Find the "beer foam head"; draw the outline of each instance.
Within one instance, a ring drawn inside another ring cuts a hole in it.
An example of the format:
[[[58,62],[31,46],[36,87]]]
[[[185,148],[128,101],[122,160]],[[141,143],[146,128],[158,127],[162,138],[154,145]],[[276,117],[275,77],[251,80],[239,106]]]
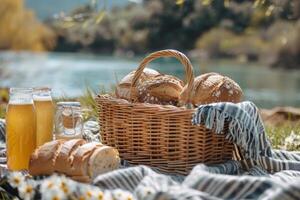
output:
[[[19,98],[21,99],[13,99],[9,101],[9,104],[12,105],[29,105],[33,104],[33,100],[31,99],[32,100],[27,99],[23,99]]]
[[[33,95],[34,102],[35,101],[52,101],[52,100],[51,96],[45,96]]]

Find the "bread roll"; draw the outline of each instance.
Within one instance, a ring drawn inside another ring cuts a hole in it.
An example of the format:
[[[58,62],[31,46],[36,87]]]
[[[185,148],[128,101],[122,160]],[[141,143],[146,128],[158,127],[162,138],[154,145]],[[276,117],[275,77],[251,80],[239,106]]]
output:
[[[217,73],[208,73],[199,76],[195,78],[194,83],[194,88],[192,94],[192,102],[194,105],[198,105],[211,103],[216,102],[231,102],[236,103],[241,101],[243,93],[239,85],[234,81],[228,77],[226,76],[221,75]]]
[[[69,170],[68,175],[77,176],[87,176],[88,174],[88,161],[93,152],[94,151],[95,151],[97,147],[99,147],[104,146],[100,143],[94,142],[90,142],[92,143],[87,143],[77,148],[77,149],[74,153],[70,158],[70,162],[72,163],[72,167],[70,171]]]
[[[88,172],[89,176],[93,179],[97,177],[99,175],[113,170],[119,168],[120,160],[119,155],[117,150],[111,147],[107,146],[102,146],[94,151],[89,160],[88,165]]]
[[[135,71],[132,71],[123,78],[119,83],[116,88],[115,93],[117,98],[126,99],[126,100],[130,100],[130,90],[133,77],[134,77]],[[139,83],[140,83],[152,77],[154,77],[160,75],[160,73],[155,70],[147,68],[146,67],[143,71],[143,72],[139,78]]]
[[[140,102],[156,104],[169,105],[177,105],[179,100],[180,94],[183,88],[184,83],[179,79],[173,76],[169,75],[161,75],[159,76],[153,77],[148,80],[145,81],[138,86],[138,101]]]
[[[54,171],[54,164],[61,147],[64,140],[56,140],[54,141],[48,142],[36,149],[32,155],[31,156],[29,166],[29,174],[34,175],[51,175]]]
[[[86,143],[85,140],[81,139],[71,139],[73,140],[69,140],[63,143],[56,159],[56,161],[54,167],[56,172],[67,174],[69,173],[72,166],[71,163],[70,157],[77,148],[82,145]]]

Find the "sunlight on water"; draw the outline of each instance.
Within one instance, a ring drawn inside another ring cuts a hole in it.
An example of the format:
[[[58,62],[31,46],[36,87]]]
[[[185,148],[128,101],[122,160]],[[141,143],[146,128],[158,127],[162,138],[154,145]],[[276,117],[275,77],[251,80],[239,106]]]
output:
[[[123,58],[108,56],[102,56],[73,53],[44,53],[36,54],[24,52],[23,53],[3,52],[0,55],[0,79],[1,77],[0,87],[23,87],[48,86],[52,88],[55,96],[58,97],[62,95],[72,97],[81,95],[84,89],[87,85],[97,90],[102,86],[108,89],[125,75],[136,68],[141,58]],[[195,75],[199,75],[199,65],[204,72],[215,71],[221,73],[230,77],[240,84],[245,94],[245,99],[253,101],[258,105],[262,107],[269,107],[283,105],[300,106],[300,72],[286,72],[267,68],[260,66],[251,66],[247,64],[234,64],[226,62],[216,62],[205,65],[194,60]],[[184,79],[184,71],[179,62],[173,59],[161,59],[151,64],[151,67],[167,74],[172,74]]]

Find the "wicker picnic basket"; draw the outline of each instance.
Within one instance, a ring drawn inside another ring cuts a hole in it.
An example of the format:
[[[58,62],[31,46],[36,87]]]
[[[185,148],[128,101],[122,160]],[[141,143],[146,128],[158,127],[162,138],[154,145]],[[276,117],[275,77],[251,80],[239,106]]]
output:
[[[117,98],[112,95],[107,94],[103,95],[97,95],[96,100],[99,111],[99,119],[102,142],[108,145],[116,147],[119,151],[121,158],[127,161],[131,164],[142,164],[154,167],[166,172],[171,173],[187,174],[197,163],[201,163],[214,164],[223,162],[232,158],[233,152],[233,145],[226,140],[223,134],[216,134],[203,126],[196,126],[191,124],[192,116],[195,110],[184,107],[179,107],[168,105],[163,105],[140,103],[136,102],[136,92],[135,88],[139,78],[147,64],[153,60],[162,57],[174,57],[178,59],[185,68],[186,76],[186,86],[190,94],[193,87],[194,77],[192,65],[188,58],[183,54],[175,50],[162,50],[151,54],[143,59],[135,73],[131,87],[131,102]],[[186,105],[191,101],[189,96],[186,101]]]

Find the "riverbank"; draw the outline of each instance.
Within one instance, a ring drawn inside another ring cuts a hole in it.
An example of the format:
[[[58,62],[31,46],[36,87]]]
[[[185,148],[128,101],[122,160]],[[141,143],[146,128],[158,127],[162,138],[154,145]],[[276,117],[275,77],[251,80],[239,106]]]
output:
[[[273,147],[279,149],[283,149],[295,151],[300,151],[300,108],[288,107],[278,107],[271,109],[260,109],[262,118],[265,124],[266,130]],[[65,99],[63,98],[54,100],[55,102],[60,101],[65,101],[69,100],[76,101],[80,101],[84,109],[89,112],[84,112],[84,119],[97,119],[98,117],[97,112],[98,114],[96,103],[94,99],[95,94],[89,89],[84,92],[84,94],[80,97],[72,99]],[[8,93],[7,89],[0,89],[0,118],[5,118],[5,111],[7,104],[8,97]]]
[[[90,52],[129,55],[142,55],[160,49],[171,48],[178,49],[198,59],[214,59],[227,58],[247,62],[261,62],[269,66],[287,69],[300,69],[299,57],[300,53],[300,38],[299,34],[300,28],[300,13],[296,8],[300,2],[296,0],[283,1],[280,5],[274,5],[274,10],[268,12],[265,5],[254,6],[249,2],[230,1],[227,6],[221,1],[213,1],[207,5],[203,5],[200,0],[184,1],[183,5],[178,5],[172,0],[163,1],[145,1],[139,4],[131,4],[125,7],[116,8],[109,10],[104,10],[96,14],[90,5],[83,6],[69,13],[65,13],[47,21],[47,25],[51,27],[57,35],[58,41],[54,51],[71,52],[86,51]],[[292,9],[279,9],[288,7],[294,5]]]
[[[1,79],[0,87],[24,87],[47,86],[52,88],[54,97],[68,96],[69,97],[76,97],[80,96],[87,86],[97,91],[104,88],[109,92],[117,82],[128,73],[136,69],[144,56],[138,57],[133,57],[95,54],[46,52],[41,53],[25,52],[0,52],[0,67],[3,72]],[[244,99],[252,101],[261,108],[269,108],[287,105],[296,107],[300,107],[300,74],[298,71],[273,69],[259,63],[249,63],[237,62],[230,60],[220,60],[216,59],[209,61],[195,59],[191,59],[194,69],[195,76],[208,72],[216,72],[227,76],[233,79],[240,85],[244,92]],[[184,69],[180,63],[174,59],[159,59],[148,66],[163,73],[173,75],[184,80]]]
[[[286,69],[300,69],[300,17],[300,1],[296,0],[278,1],[256,1],[252,3],[248,1],[201,1],[197,0],[185,1],[164,0],[142,1],[117,8],[102,9],[93,4],[82,5],[68,13],[53,13],[53,17],[41,22],[36,18],[33,11],[25,7],[23,0],[5,0],[1,10],[0,27],[5,31],[0,31],[0,50],[31,50],[35,51],[52,50],[60,52],[89,52],[116,55],[124,55],[132,57],[136,55],[142,55],[157,50],[169,48],[177,49],[196,59],[211,60],[227,58],[241,62],[261,62],[264,66],[268,66]]]

